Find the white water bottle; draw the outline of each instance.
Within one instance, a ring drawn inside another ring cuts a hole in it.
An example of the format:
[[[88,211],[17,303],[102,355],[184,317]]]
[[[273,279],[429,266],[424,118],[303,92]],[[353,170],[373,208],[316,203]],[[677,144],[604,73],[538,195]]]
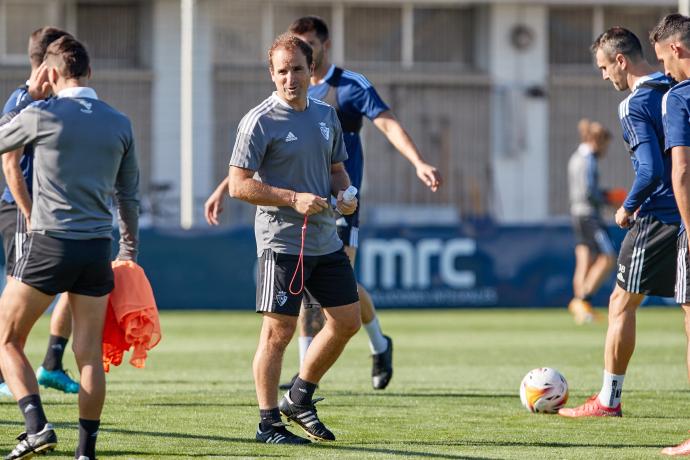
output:
[[[350,202],[356,197],[358,190],[357,188],[351,185],[343,192],[343,194],[342,198],[344,202]]]

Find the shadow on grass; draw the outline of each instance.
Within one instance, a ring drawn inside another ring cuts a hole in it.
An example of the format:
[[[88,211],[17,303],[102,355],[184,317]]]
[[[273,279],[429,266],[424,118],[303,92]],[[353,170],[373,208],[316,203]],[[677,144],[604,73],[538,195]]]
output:
[[[469,393],[465,392],[461,393],[455,392],[433,392],[425,393],[420,392],[398,393],[387,392],[383,393],[367,394],[364,396],[383,397],[387,398],[398,397],[440,398],[448,397],[449,398],[492,398],[490,399],[503,398],[514,399],[519,397],[518,392],[510,393]],[[333,392],[328,392],[336,396],[352,396],[363,397],[363,393],[347,391],[335,391]]]
[[[347,451],[387,455],[391,456],[410,457],[414,456],[419,457],[461,460],[491,460],[493,457],[481,457],[460,455],[428,452],[423,452],[412,450],[399,450],[380,447],[367,447],[348,445],[328,444],[315,443],[311,445],[312,448],[325,449],[337,451]],[[416,445],[422,443],[413,442]]]
[[[481,446],[492,447],[531,447],[554,448],[604,448],[611,449],[634,448],[662,448],[666,446],[662,444],[614,444],[592,443],[545,442],[535,441],[526,441],[522,442],[516,441],[491,441],[469,440],[463,441],[415,441],[414,445],[443,447],[446,446],[454,446],[477,447]]]

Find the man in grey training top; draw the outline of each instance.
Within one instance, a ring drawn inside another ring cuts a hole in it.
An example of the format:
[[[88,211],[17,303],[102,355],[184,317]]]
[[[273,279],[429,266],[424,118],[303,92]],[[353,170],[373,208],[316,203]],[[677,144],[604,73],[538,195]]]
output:
[[[34,201],[31,212],[31,231],[23,253],[2,295],[0,306],[0,363],[3,373],[25,419],[26,432],[19,436],[19,443],[5,460],[25,458],[54,449],[57,443],[57,437],[43,410],[35,375],[23,351],[24,344],[34,324],[58,293],[67,292],[73,316],[73,347],[80,374],[79,410],[79,440],[75,455],[78,460],[96,459],[95,446],[105,395],[105,376],[103,370],[101,344],[108,295],[113,288],[111,261],[112,216],[110,202],[114,194],[120,225],[120,260],[135,260],[137,255],[138,199],[139,174],[130,119],[98,99],[94,89],[84,86],[90,75],[89,57],[81,43],[65,35],[48,46],[43,64],[33,74],[30,94],[35,100],[42,99],[51,91],[57,97],[32,103],[24,102],[3,117],[15,117],[0,128],[0,152],[6,152],[31,143],[35,146],[34,173]]]
[[[360,327],[360,310],[355,277],[336,230],[336,214],[329,204],[330,194],[338,196],[337,207],[344,216],[354,213],[357,199],[344,203],[342,196],[350,181],[343,164],[347,157],[339,121],[333,108],[306,95],[313,67],[311,47],[295,36],[283,35],[276,39],[269,51],[269,70],[277,91],[248,113],[239,124],[229,172],[229,191],[231,196],[256,205],[255,231],[259,263],[256,310],[263,315],[261,335],[253,365],[257,396],[260,412],[260,422],[256,437],[258,442],[301,444],[310,442],[287,431],[280,418],[280,413],[301,427],[311,438],[334,441],[335,437],[318,418],[312,397],[321,378],[337,359],[347,343]],[[303,366],[293,386],[278,403],[277,390],[284,351],[294,334],[302,300],[302,286],[324,309],[328,321],[308,350]]]

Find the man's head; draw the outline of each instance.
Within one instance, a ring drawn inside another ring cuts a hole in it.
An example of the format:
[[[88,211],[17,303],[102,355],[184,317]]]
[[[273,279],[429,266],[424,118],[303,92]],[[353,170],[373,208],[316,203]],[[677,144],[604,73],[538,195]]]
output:
[[[635,34],[624,28],[616,26],[609,29],[600,35],[591,46],[591,50],[595,57],[597,67],[601,70],[603,79],[611,81],[615,89],[619,91],[623,91],[629,88],[627,77],[630,72],[631,67],[641,62],[643,58],[641,43]]]
[[[89,56],[84,46],[78,41],[71,36],[63,36],[49,45],[46,51],[44,62],[47,68],[48,73],[47,78],[55,93],[64,87],[65,82],[72,80],[80,81],[89,78],[91,73]]]
[[[684,59],[690,58],[690,18],[677,13],[665,16],[650,33],[650,41],[654,46],[656,55],[659,62],[663,64],[665,73],[679,82],[690,78],[690,69],[683,69],[689,64],[682,65]]]
[[[28,47],[28,56],[29,56],[32,68],[37,68],[43,61],[48,47],[51,43],[64,36],[71,36],[68,32],[52,27],[43,27],[36,30],[30,35]]]
[[[269,67],[272,79],[275,84],[278,95],[288,103],[300,105],[306,101],[310,78],[313,70],[312,49],[306,42],[291,34],[282,34],[274,41],[268,53]]]
[[[314,68],[319,69],[323,64],[328,62],[328,54],[331,44],[329,37],[329,31],[326,22],[321,18],[317,16],[306,16],[298,19],[291,24],[288,30],[291,34],[295,35],[309,44],[313,50]]]

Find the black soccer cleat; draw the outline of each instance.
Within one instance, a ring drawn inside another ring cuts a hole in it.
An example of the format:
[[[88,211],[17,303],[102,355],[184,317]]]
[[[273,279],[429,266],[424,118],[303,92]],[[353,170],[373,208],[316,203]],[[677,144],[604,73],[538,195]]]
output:
[[[271,428],[262,432],[260,424],[256,433],[256,441],[258,442],[270,444],[286,444],[301,445],[310,444],[311,441],[296,435],[287,430],[285,424],[281,422],[277,422],[272,424]]]
[[[287,390],[291,389],[294,384],[294,383],[299,375],[299,373],[296,373],[291,379],[289,382],[286,382],[279,384],[279,389],[282,390]]]
[[[11,453],[4,457],[5,460],[16,460],[32,458],[34,455],[41,454],[54,450],[57,445],[57,437],[52,425],[48,423],[44,426],[43,430],[38,433],[29,435],[25,432],[16,437],[19,442]]]
[[[315,404],[324,398],[313,399],[311,404],[307,405],[297,405],[291,400],[288,391],[279,402],[279,407],[280,411],[286,418],[299,426],[306,432],[308,436],[316,440],[323,441],[335,441],[335,436],[318,418]]]
[[[393,371],[393,343],[391,337],[383,335],[387,341],[388,346],[385,352],[372,355],[373,362],[372,369],[372,385],[375,390],[382,390],[386,388],[392,379]]]

